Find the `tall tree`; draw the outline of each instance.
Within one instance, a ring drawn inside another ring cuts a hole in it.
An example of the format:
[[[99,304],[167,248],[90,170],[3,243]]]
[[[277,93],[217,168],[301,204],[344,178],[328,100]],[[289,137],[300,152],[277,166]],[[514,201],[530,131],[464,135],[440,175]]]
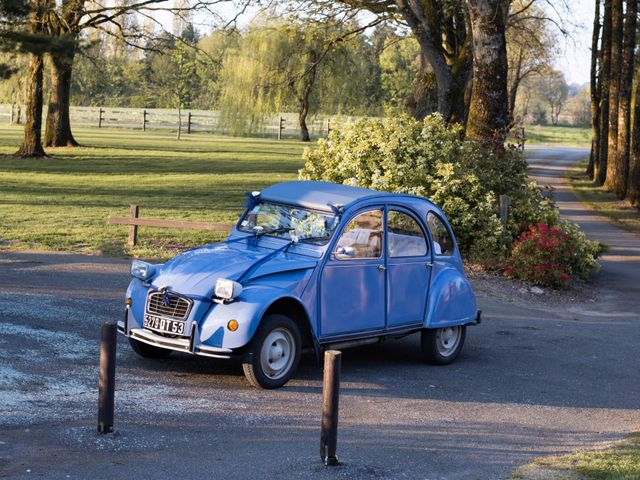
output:
[[[615,194],[621,199],[625,197],[628,182],[631,120],[631,104],[633,88],[634,65],[636,41],[636,30],[638,7],[638,0],[627,0],[624,27],[622,61],[619,92],[618,111],[618,134],[615,161],[609,163],[610,169],[607,176],[611,175],[610,186]]]
[[[633,205],[640,206],[640,64],[640,59],[637,58],[635,88],[635,101],[633,126],[631,136],[632,141],[629,168],[628,182],[626,194],[626,197]]]
[[[26,118],[23,141],[16,155],[24,157],[41,157],[46,155],[41,141],[43,98],[43,89],[44,49],[40,50],[35,49],[30,55],[26,88],[27,92]],[[50,12],[51,4],[50,0],[30,0],[29,4],[30,10],[28,17],[28,32],[35,36],[44,36],[45,30],[46,18]]]
[[[80,31],[78,27],[81,18],[84,13],[84,0],[62,0],[59,14],[52,17],[50,28],[59,36],[68,40],[69,48],[56,53],[50,56],[50,78],[51,84],[49,96],[45,132],[45,146],[50,147],[77,146],[78,144],[72,134],[70,120],[70,96],[73,65],[77,46],[77,38]]]
[[[618,187],[615,182],[621,168],[617,154],[618,136],[618,114],[620,91],[620,84],[622,69],[622,49],[623,27],[623,0],[612,0],[611,11],[611,62],[609,74],[610,79],[609,86],[609,114],[608,118],[607,157],[607,165],[604,185],[606,189],[613,191]]]
[[[603,185],[606,178],[608,154],[609,108],[609,94],[611,79],[611,56],[612,10],[612,0],[604,0],[603,31],[601,41],[600,57],[599,61],[600,65],[600,118],[599,125],[600,127],[598,145],[599,143],[599,151],[594,163],[594,179],[597,185]]]
[[[598,60],[600,57],[598,46],[600,38],[601,23],[600,10],[601,0],[595,0],[595,10],[592,35],[590,78],[591,121],[592,135],[592,141],[588,166],[586,172],[593,179],[596,157],[598,156],[600,145],[600,123],[599,125],[600,117],[601,78],[598,72]]]
[[[502,150],[509,122],[509,116],[507,86],[507,59],[505,33],[505,15],[503,0],[468,0],[473,36],[473,85],[466,133],[468,137],[484,143],[494,142],[498,150]]]
[[[420,53],[424,60],[420,69],[413,94],[406,101],[409,113],[419,119],[433,112],[431,99],[432,91],[432,79],[435,78],[437,95],[437,110],[447,121],[465,123],[468,111],[470,98],[469,93],[472,74],[472,54],[470,17],[464,0],[338,0],[343,4],[355,9],[364,9],[387,18],[398,19],[411,30],[420,47]],[[317,0],[310,2],[329,8],[337,2],[330,0]]]

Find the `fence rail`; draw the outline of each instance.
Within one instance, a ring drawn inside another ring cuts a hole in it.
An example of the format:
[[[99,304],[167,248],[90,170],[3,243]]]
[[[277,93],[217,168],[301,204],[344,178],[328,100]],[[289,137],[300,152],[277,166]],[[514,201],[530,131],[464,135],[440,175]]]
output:
[[[109,216],[107,219],[107,225],[129,225],[129,229],[128,246],[135,246],[137,243],[137,232],[138,226],[158,227],[165,228],[188,229],[206,230],[225,231],[229,232],[233,229],[233,224],[201,222],[177,220],[155,219],[145,219],[139,217],[139,206],[134,204],[130,206],[130,217]]]
[[[101,128],[110,127],[144,130],[171,130],[176,131],[180,123],[183,133],[209,133],[226,134],[230,133],[228,128],[221,119],[220,112],[205,110],[183,110],[179,119],[177,110],[167,109],[120,108],[71,106],[70,111],[71,126],[80,126]],[[297,113],[281,113],[266,118],[262,126],[254,131],[245,132],[249,135],[271,136],[279,139],[298,136],[299,132]],[[365,117],[351,116],[341,116],[315,115],[308,118],[308,126],[310,134],[316,138],[326,136],[330,130],[343,124]],[[24,107],[17,108],[8,104],[0,104],[0,122],[7,123],[24,123],[25,118]],[[42,115],[46,117],[46,106]]]

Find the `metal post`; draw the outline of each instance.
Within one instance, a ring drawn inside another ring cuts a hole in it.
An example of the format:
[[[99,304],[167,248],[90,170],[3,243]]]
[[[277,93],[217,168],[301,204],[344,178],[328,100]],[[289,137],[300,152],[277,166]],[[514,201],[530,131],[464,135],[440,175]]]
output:
[[[99,117],[98,128],[102,128],[103,116],[104,111],[101,107],[99,110]]]
[[[128,246],[135,246],[137,243],[137,233],[138,225],[130,225],[129,228]],[[130,219],[137,219],[139,215],[139,205],[131,204],[130,207]]]
[[[142,130],[145,131],[146,131],[147,117],[147,112],[145,108],[143,111],[143,112]]]
[[[336,454],[337,444],[337,436],[341,363],[341,351],[330,350],[325,353],[323,384],[323,394],[322,413],[321,436],[320,455],[323,462],[328,466],[335,466],[339,464]]]
[[[331,131],[330,119],[327,119],[327,135],[328,137]]]
[[[188,114],[188,118],[187,133],[190,134],[191,134],[192,115],[192,114],[190,111]]]
[[[500,219],[502,224],[506,229],[508,218],[508,212],[510,207],[511,201],[510,196],[506,195],[500,195],[499,199],[500,203]]]
[[[278,140],[281,140],[282,138],[282,132],[284,128],[284,118],[280,116],[279,123],[278,136]]]
[[[115,378],[117,331],[116,323],[112,321],[108,321],[103,323],[101,330],[100,353],[99,386],[98,422],[97,429],[99,433],[109,433],[113,431],[114,406]]]

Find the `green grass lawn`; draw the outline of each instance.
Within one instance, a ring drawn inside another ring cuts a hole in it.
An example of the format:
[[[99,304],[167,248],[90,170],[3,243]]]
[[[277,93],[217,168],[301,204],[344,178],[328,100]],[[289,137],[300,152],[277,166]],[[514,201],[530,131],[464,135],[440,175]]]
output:
[[[515,470],[509,477],[513,480],[600,480],[640,480],[640,433],[630,434],[624,441],[616,444],[612,447],[604,450],[586,451],[578,452],[562,456],[550,457],[542,457],[529,464]]]
[[[608,218],[611,222],[624,229],[633,232],[640,233],[640,210],[626,202],[618,199],[611,193],[607,192],[595,185],[593,181],[584,173],[587,166],[587,160],[578,163],[568,171],[566,173],[573,191],[580,200],[592,209],[602,215]]]
[[[305,145],[297,141],[226,137],[202,134],[186,135],[179,141],[170,133],[116,129],[78,128],[73,131],[82,148],[47,149],[52,158],[38,159],[23,159],[12,156],[21,141],[22,127],[3,125],[0,129],[0,249],[34,249],[61,250],[115,255],[168,256],[180,249],[221,239],[226,235],[222,232],[164,229],[139,227],[139,246],[132,250],[126,246],[127,226],[106,226],[107,215],[128,216],[130,203],[140,205],[140,217],[233,223],[242,209],[246,191],[259,190],[273,183],[295,179],[302,164],[301,156]]]
[[[590,148],[591,144],[591,128],[587,127],[536,125],[526,125],[525,129],[526,143],[533,145],[563,146],[570,147],[577,147]]]

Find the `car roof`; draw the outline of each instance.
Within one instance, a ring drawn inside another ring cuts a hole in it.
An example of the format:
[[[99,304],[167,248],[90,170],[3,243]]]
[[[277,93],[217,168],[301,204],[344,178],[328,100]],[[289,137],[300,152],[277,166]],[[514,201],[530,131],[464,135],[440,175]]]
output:
[[[331,204],[337,207],[346,207],[362,199],[374,197],[392,197],[398,194],[395,194],[346,185],[320,181],[292,181],[272,185],[260,192],[260,199],[274,202],[300,206],[306,208],[324,211],[332,211]]]

